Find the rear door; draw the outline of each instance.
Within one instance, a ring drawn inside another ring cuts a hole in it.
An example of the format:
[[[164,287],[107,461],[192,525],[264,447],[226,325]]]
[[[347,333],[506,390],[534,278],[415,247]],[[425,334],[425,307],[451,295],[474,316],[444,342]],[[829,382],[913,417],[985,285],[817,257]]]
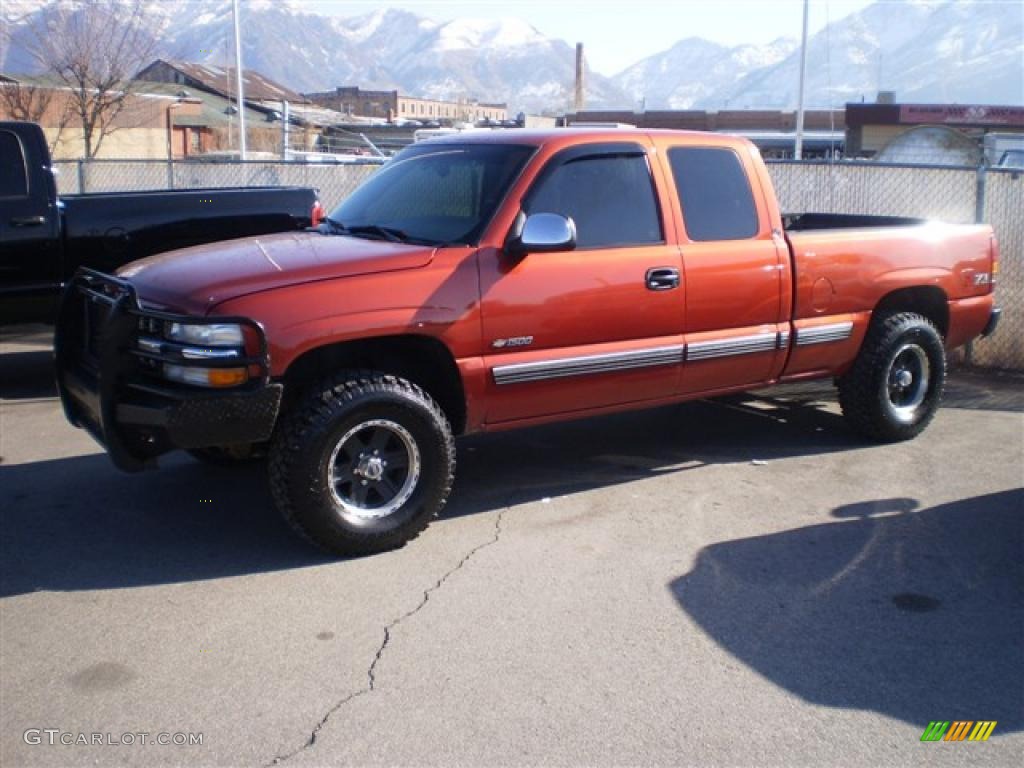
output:
[[[681,391],[690,393],[763,383],[774,376],[788,343],[788,325],[783,315],[782,284],[788,252],[780,234],[774,233],[762,197],[750,184],[754,169],[751,154],[726,146],[687,145],[667,146],[667,158],[681,211],[681,245],[686,293],[685,331],[687,348]]]
[[[575,221],[578,247],[566,252],[532,253],[515,259],[494,249],[480,259],[485,362],[490,372],[487,421],[491,423],[537,417],[671,396],[677,390],[682,356],[683,294],[677,282],[681,265],[670,212],[661,205],[671,197],[647,144],[631,141],[575,146],[555,154],[546,164],[521,202],[524,213],[557,212]],[[648,275],[658,269],[661,279],[653,289]]]
[[[45,165],[45,147],[41,145],[37,127],[26,124],[8,124],[0,127],[0,299],[4,305],[4,316],[11,314],[16,316],[7,319],[38,319],[26,315],[26,302],[44,302],[55,297],[60,281],[60,259],[56,212],[52,202],[54,193],[49,169]]]

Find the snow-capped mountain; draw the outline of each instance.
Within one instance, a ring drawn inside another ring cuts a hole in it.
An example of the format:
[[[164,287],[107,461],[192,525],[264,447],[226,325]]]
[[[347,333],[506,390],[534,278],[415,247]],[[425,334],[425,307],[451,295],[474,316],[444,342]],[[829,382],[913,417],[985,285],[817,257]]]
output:
[[[444,99],[467,98],[508,103],[512,111],[564,110],[569,106],[574,74],[574,50],[564,41],[548,38],[522,19],[459,19],[440,23],[403,10],[385,9],[353,18],[328,17],[310,12],[316,4],[299,1],[248,0],[242,3],[243,64],[299,91],[328,90],[340,85],[358,85],[364,88],[395,88],[410,94]],[[146,5],[165,56],[219,65],[234,61],[230,0],[151,1]],[[75,0],[20,0],[16,13],[6,7],[13,0],[4,0],[4,13],[12,27],[12,43],[5,57],[0,49],[0,71],[28,71],[32,66],[24,55],[19,23],[29,11],[44,12],[57,3],[74,4]],[[612,106],[629,100],[607,77],[588,72],[588,104]]]
[[[356,17],[331,17],[318,14],[313,0],[242,0],[243,58],[246,65],[298,91],[322,91],[341,85],[396,89],[419,96],[508,102],[511,111],[563,111],[570,106],[574,72],[573,48],[566,42],[548,37],[520,18],[435,21],[404,10],[384,9]],[[877,2],[828,26],[809,40],[807,101],[810,106],[840,105],[848,100],[872,99],[877,90],[896,90],[899,100],[1024,104],[1024,14],[1018,1],[994,2],[907,0],[903,2]],[[611,77],[588,71],[587,107],[706,108],[774,108],[795,106],[799,52],[794,39],[782,38],[767,45],[724,46],[699,38],[687,38]],[[147,26],[160,41],[162,56],[213,64],[233,62],[231,0],[147,0]],[[0,72],[30,72],[33,64],[25,52],[25,21],[56,6],[85,8],[90,0],[1,0],[0,5]]]
[[[738,79],[751,72],[771,66],[785,59],[799,44],[793,38],[781,38],[766,46],[745,45],[729,48],[695,36],[680,41],[668,50],[647,58],[625,70],[612,79],[617,85],[649,109],[687,109],[713,98],[716,93],[735,84]]]
[[[878,2],[831,24],[809,39],[806,92],[807,106],[840,106],[848,101],[873,100],[877,90],[894,90],[899,100],[923,102],[1024,104],[1024,11],[1018,2],[957,2],[950,0],[940,3],[908,2]],[[671,94],[701,92],[690,104],[699,108],[792,108],[797,104],[799,50],[796,46],[785,56],[773,63],[743,71],[736,66],[737,77],[731,82],[718,80],[722,59],[709,56],[701,66],[673,68],[664,78],[652,77],[647,83]],[[644,92],[624,79],[629,70],[614,79],[637,99]],[[704,89],[707,82],[715,83],[714,89]],[[631,69],[653,62],[649,59]]]

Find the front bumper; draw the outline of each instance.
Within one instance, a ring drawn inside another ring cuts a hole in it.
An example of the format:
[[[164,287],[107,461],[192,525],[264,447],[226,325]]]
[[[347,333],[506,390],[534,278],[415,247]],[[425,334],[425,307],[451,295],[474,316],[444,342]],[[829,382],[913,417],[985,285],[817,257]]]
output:
[[[284,387],[269,380],[269,357],[262,328],[252,320],[241,318],[183,316],[143,309],[130,283],[87,269],[81,269],[67,286],[58,315],[55,336],[57,385],[67,419],[73,424],[87,430],[105,448],[116,466],[130,472],[154,466],[156,457],[171,450],[266,441],[273,431]],[[167,382],[156,374],[163,363],[182,364],[171,343],[158,352],[140,349],[136,341],[145,330],[160,329],[165,322],[196,323],[228,322],[241,324],[259,351],[254,355],[225,361],[188,361],[188,365],[245,367],[250,371],[249,383],[232,389],[212,390]]]

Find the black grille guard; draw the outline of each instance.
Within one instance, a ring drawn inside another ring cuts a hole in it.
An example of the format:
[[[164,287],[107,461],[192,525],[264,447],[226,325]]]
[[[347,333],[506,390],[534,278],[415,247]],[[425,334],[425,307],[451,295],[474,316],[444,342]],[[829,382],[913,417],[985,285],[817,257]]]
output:
[[[134,472],[154,465],[153,457],[128,444],[118,427],[118,408],[135,396],[184,405],[187,401],[215,402],[235,395],[256,394],[270,385],[270,360],[264,329],[258,322],[246,317],[184,315],[142,308],[134,287],[125,280],[83,267],[77,271],[65,288],[58,313],[54,339],[57,386],[66,417],[74,425],[87,429],[107,450],[117,467]],[[180,323],[194,325],[232,323],[250,330],[244,336],[259,340],[256,355],[216,359],[195,359],[182,357],[181,348],[188,346],[162,340],[164,323]],[[213,391],[186,385],[176,385],[139,373],[144,361],[187,365],[191,367],[245,367],[251,372],[248,383],[228,391]],[[157,351],[138,348],[138,337],[152,333],[162,339]]]

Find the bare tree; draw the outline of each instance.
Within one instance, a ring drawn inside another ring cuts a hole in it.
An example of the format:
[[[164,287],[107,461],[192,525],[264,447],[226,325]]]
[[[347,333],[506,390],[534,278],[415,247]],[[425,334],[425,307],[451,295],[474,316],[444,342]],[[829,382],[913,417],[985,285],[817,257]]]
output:
[[[70,89],[69,108],[82,130],[85,158],[90,159],[96,156],[105,138],[130,123],[135,84],[132,77],[152,60],[157,49],[157,40],[147,27],[147,16],[143,0],[86,0],[79,3],[61,3],[48,7],[30,22],[26,48],[42,72],[54,78],[60,86]]]
[[[56,148],[71,117],[69,100],[64,97],[64,93],[54,89],[20,82],[0,82],[0,114],[10,119],[44,124],[55,129],[49,142],[51,153]]]

